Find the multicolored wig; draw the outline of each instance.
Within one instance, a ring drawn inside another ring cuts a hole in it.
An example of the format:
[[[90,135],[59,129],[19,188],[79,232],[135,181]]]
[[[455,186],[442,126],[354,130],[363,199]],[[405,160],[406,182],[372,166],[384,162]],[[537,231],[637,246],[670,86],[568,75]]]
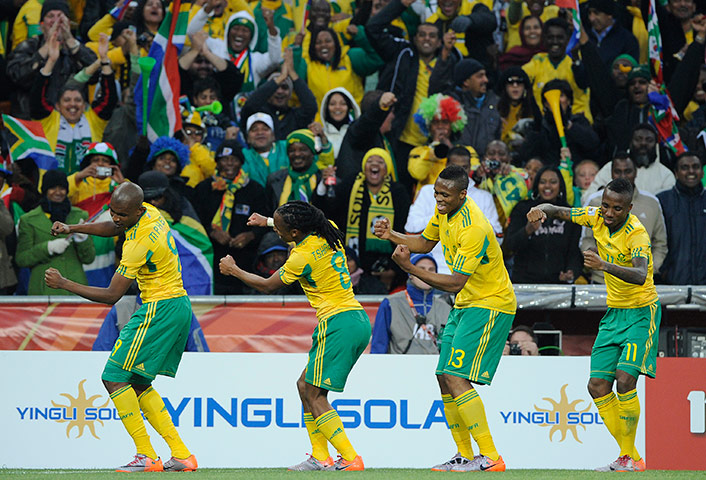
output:
[[[430,134],[429,128],[433,120],[444,120],[451,122],[451,129],[453,133],[458,133],[462,131],[467,122],[467,118],[460,103],[451,97],[443,94],[435,94],[422,100],[418,110],[414,115],[414,119],[417,124],[424,135],[429,136]]]

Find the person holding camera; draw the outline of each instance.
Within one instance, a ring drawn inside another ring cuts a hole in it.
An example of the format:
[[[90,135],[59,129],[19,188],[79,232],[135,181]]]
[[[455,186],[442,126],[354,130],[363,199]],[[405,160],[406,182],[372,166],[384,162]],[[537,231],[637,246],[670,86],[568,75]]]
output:
[[[439,350],[437,339],[447,320],[451,309],[449,302],[429,285],[411,273],[405,290],[388,296],[381,303],[378,309],[373,329],[371,344],[371,354],[438,354]],[[414,254],[410,259],[413,265],[436,274],[437,263],[431,254]]]
[[[532,328],[524,325],[519,325],[511,331],[503,351],[503,355],[512,355],[535,356],[539,356],[537,338]]]

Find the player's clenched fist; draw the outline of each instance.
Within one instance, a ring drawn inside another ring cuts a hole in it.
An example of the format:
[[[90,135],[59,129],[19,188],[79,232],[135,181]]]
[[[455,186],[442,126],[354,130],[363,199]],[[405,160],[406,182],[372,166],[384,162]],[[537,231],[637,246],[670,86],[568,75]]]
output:
[[[584,257],[584,266],[593,270],[601,270],[603,266],[603,261],[598,254],[593,250],[589,249],[582,252]]]
[[[220,260],[219,265],[220,272],[225,275],[232,275],[237,268],[235,260],[229,254]]]
[[[389,219],[384,218],[377,221],[374,225],[374,233],[378,238],[385,239],[389,239],[390,235],[390,231],[391,229]]]
[[[45,272],[45,282],[48,287],[58,289],[62,288],[61,284],[64,278],[57,269],[53,268],[48,268]]]
[[[404,245],[398,245],[394,251],[391,257],[393,261],[399,265],[402,269],[406,271],[408,267],[411,267],[410,254],[408,246]]]
[[[61,222],[55,221],[51,229],[51,233],[54,237],[55,236],[62,234],[69,234],[70,230],[69,226]]]
[[[247,224],[248,226],[265,227],[267,226],[267,218],[257,213],[253,213],[248,219]]]
[[[536,222],[538,221],[542,223],[547,219],[546,213],[542,210],[536,207],[532,207],[527,214],[527,218],[529,222]]]

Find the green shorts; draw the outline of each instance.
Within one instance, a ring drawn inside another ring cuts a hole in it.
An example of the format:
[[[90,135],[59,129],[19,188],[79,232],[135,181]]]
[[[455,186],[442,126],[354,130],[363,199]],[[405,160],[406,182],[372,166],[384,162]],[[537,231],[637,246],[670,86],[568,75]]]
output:
[[[149,385],[158,374],[174,377],[186,345],[192,318],[192,310],[188,295],[176,298],[145,303],[135,312],[120,333],[105,367],[101,379],[108,381]]]
[[[342,392],[348,376],[354,365],[369,343],[371,335],[371,325],[370,320],[364,310],[349,310],[332,316],[325,320],[319,322],[312,336],[312,343],[305,375],[305,382],[320,388],[336,392]]]
[[[661,305],[657,300],[654,304],[639,308],[609,308],[599,324],[599,331],[592,350],[590,377],[614,381],[616,369],[627,372],[636,378],[641,374],[655,378],[659,330],[661,318]]]
[[[449,374],[469,379],[471,382],[490,385],[498,365],[515,315],[484,308],[470,307],[462,309],[454,308],[451,312],[442,336],[439,360],[436,371],[436,375]]]

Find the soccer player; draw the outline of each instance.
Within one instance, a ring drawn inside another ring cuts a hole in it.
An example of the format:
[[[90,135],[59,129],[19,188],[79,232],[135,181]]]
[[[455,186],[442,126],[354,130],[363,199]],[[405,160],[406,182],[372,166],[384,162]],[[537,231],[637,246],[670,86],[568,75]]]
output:
[[[61,288],[96,302],[115,304],[126,292],[136,278],[143,304],[132,316],[120,333],[101,376],[124,426],[134,441],[137,452],[132,462],[117,468],[121,472],[164,471],[192,471],[197,469],[197,461],[180,438],[162,399],[151,385],[157,374],[175,377],[186,344],[192,317],[191,304],[182,283],[181,266],[174,239],[167,223],[156,208],[144,202],[142,189],[134,183],[123,183],[113,193],[110,204],[112,222],[90,223],[71,225],[55,222],[52,227],[53,235],[79,233],[110,237],[125,233],[121,262],[108,287],[104,288],[82,285],[66,279],[54,267],[45,271],[45,282],[51,288]],[[163,464],[151,444],[140,411],[170,447],[172,458]]]
[[[513,288],[503,262],[503,256],[492,227],[482,212],[472,199],[466,197],[469,180],[466,170],[456,165],[450,165],[441,172],[434,185],[436,211],[421,235],[405,235],[391,230],[389,220],[379,220],[374,227],[375,235],[398,244],[391,257],[403,270],[439,290],[456,293],[455,304],[442,335],[440,355],[436,373],[441,392],[447,422],[459,452],[451,460],[431,468],[436,471],[505,471],[506,465],[496,449],[490,432],[483,404],[472,383],[490,385],[500,360],[516,310],[516,300]],[[445,260],[451,271],[450,275],[430,272],[411,264],[409,252],[428,253],[440,240]],[[470,439],[471,434],[478,445],[481,454],[474,456]]]
[[[661,315],[661,309],[653,279],[653,264],[649,236],[636,216],[630,214],[634,187],[627,179],[617,178],[604,188],[600,207],[571,208],[542,204],[531,209],[526,216],[530,222],[543,222],[549,217],[570,221],[592,229],[599,251],[588,250],[583,252],[585,267],[605,272],[608,309],[601,321],[592,352],[588,389],[608,430],[618,443],[620,450],[620,458],[597,471],[645,471],[645,463],[635,448],[635,438],[640,412],[640,406],[635,385],[640,374],[655,377],[657,344]],[[617,398],[613,391],[613,383],[617,383]]]
[[[249,225],[262,226],[271,225],[283,241],[297,243],[284,265],[267,279],[240,269],[230,255],[220,259],[220,273],[234,276],[253,288],[264,293],[271,293],[298,280],[317,314],[318,324],[315,328],[308,363],[297,382],[299,393],[303,406],[305,423],[312,446],[312,454],[307,460],[288,469],[297,471],[316,470],[364,470],[364,463],[349,441],[340,418],[327,399],[328,391],[342,392],[349,374],[357,360],[367,346],[371,335],[370,319],[354,296],[343,245],[344,235],[319,209],[305,202],[293,201],[278,207],[272,220],[254,213],[248,220]],[[341,454],[335,464],[329,455],[327,441]]]

